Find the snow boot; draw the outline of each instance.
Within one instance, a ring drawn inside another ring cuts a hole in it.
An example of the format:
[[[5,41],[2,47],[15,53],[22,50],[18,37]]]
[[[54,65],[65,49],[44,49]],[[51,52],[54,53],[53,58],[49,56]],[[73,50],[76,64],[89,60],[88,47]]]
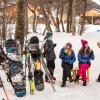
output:
[[[53,80],[56,80],[55,76],[54,78],[53,76]]]
[[[66,83],[66,81],[63,81],[61,85],[61,87],[65,87]]]
[[[85,80],[83,83],[83,86],[87,86],[87,82]]]
[[[49,79],[45,79],[45,83],[46,82],[50,83]]]
[[[70,83],[72,83],[74,80],[73,81],[72,76],[69,76]]]
[[[77,75],[74,81],[75,81],[75,83],[78,81],[80,76],[78,75]]]
[[[97,80],[97,82],[100,82],[100,73]]]

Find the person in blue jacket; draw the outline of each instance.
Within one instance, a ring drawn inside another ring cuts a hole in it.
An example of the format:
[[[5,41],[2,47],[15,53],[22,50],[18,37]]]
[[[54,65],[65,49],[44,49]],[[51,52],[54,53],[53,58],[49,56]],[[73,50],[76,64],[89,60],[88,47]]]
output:
[[[87,85],[86,78],[86,69],[90,68],[91,66],[91,60],[94,60],[95,59],[93,50],[91,49],[90,48],[87,41],[85,40],[81,40],[82,46],[83,47],[79,50],[78,54],[79,68],[77,75],[75,79],[75,81],[76,83],[81,75],[82,75],[83,86],[86,86]]]
[[[62,64],[63,72],[63,76],[62,81],[63,79],[61,87],[65,87],[66,83],[67,77],[69,78],[70,82],[74,82],[73,81],[70,70],[73,68],[73,64],[76,60],[76,57],[73,49],[72,48],[72,44],[71,43],[67,43],[65,46],[65,47],[62,48],[60,52],[60,56],[59,54],[60,59],[62,59]]]

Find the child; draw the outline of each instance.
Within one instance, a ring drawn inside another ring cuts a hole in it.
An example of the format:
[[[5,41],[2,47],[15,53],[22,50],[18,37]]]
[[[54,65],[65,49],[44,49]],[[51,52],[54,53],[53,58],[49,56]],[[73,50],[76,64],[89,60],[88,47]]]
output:
[[[66,83],[67,77],[69,78],[70,82],[73,82],[73,79],[72,79],[70,70],[73,68],[73,64],[76,60],[75,54],[73,48],[72,50],[72,46],[71,43],[67,43],[65,46],[65,47],[62,48],[59,56],[60,58],[61,60],[62,58],[62,64],[63,72],[63,76],[62,80],[63,80],[61,87],[65,87]]]
[[[94,58],[94,53],[93,52],[88,45],[88,42],[85,40],[81,40],[82,46],[82,47],[79,51],[78,56],[79,66],[79,70],[75,79],[75,82],[77,82],[82,73],[82,76],[83,86],[87,86],[86,77],[86,69],[90,68],[91,64],[90,60],[94,60],[95,56]]]
[[[53,34],[52,32],[47,32],[46,35],[47,40],[46,41],[44,45],[44,54],[46,58],[47,64],[47,66],[52,76],[52,79],[55,80],[56,80],[56,79],[53,74],[54,74],[55,64],[56,55],[55,54],[54,47],[56,47],[56,44],[53,44],[52,38]],[[47,75],[45,75],[45,82],[49,82]]]

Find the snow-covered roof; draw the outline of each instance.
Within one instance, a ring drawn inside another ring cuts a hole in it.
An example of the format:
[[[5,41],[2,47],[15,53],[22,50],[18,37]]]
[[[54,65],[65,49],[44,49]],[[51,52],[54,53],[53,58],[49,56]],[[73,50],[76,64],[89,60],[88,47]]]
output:
[[[95,10],[100,12],[100,10],[95,8],[92,8]]]

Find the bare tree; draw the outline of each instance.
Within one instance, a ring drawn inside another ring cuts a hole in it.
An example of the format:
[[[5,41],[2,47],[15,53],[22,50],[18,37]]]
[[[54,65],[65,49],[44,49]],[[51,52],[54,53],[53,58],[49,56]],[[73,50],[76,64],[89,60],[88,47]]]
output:
[[[6,40],[6,10],[7,4],[7,0],[3,0],[3,14],[2,19],[3,23],[2,28],[2,32],[3,40]]]
[[[67,28],[66,32],[69,32],[67,33],[71,32],[71,24],[72,20],[71,22],[72,18],[72,0],[67,0],[69,1],[68,6],[67,19],[67,26],[66,30]]]
[[[86,16],[85,16],[87,5],[87,0],[83,0],[84,2],[84,7],[83,16],[82,25],[81,26],[80,35],[82,35],[84,28],[85,20]]]
[[[62,0],[61,5],[61,23],[63,32],[65,32],[63,20],[62,20],[64,9],[64,1]]]
[[[25,3],[24,10],[25,8],[25,35],[29,34],[28,33],[28,0],[26,0]]]
[[[74,36],[75,34],[75,22],[76,10],[76,0],[73,0],[72,9],[72,18],[71,31]]]
[[[52,8],[51,5],[48,5],[47,8],[48,13],[50,16],[54,26],[55,26],[57,32],[60,32],[59,25],[57,22],[59,21],[57,19],[57,21],[53,18],[55,18],[52,13],[51,8]],[[58,25],[57,26],[57,24],[58,24]]]
[[[37,17],[36,12],[36,8],[35,6],[33,11],[28,5],[29,10],[34,14],[33,25],[33,32],[36,33],[38,32],[36,32],[37,24]]]
[[[15,40],[19,39],[21,44],[21,51],[23,51],[24,38],[25,34],[25,9],[24,11],[25,1],[27,0],[16,0],[16,5],[17,9],[16,7],[17,11],[17,15],[16,22],[15,37]]]

